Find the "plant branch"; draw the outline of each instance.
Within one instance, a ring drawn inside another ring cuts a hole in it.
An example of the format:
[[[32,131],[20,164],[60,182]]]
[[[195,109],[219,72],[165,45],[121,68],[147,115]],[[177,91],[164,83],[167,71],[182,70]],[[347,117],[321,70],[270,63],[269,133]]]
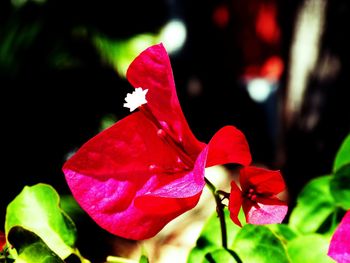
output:
[[[216,203],[216,211],[218,215],[220,222],[221,233],[222,239],[222,245],[226,250],[227,248],[227,232],[225,218],[224,209],[225,205],[223,204],[219,194],[219,191],[217,191],[215,186],[205,177],[204,177],[207,187],[209,188],[213,195]]]

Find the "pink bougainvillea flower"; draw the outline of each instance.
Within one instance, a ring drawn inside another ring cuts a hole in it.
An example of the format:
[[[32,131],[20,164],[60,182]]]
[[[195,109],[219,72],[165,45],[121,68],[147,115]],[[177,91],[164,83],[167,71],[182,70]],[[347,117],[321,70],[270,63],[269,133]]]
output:
[[[350,233],[350,211],[348,211],[345,215],[341,221],[332,237],[329,248],[328,252],[328,256],[329,256],[339,263],[350,263],[350,243],[349,239]]]
[[[251,166],[247,166],[240,169],[239,179],[241,190],[233,180],[231,183],[231,190],[228,207],[230,212],[230,216],[234,223],[240,226],[242,226],[238,218],[238,216],[241,206],[243,209],[247,223],[256,224],[266,224],[281,223],[287,212],[288,208],[286,202],[280,200],[276,195],[282,192],[285,188],[285,184],[280,172]]]
[[[159,44],[151,47],[142,52],[131,64],[127,72],[127,78],[132,85],[136,89],[134,93],[127,96],[125,106],[132,110],[138,106],[137,111],[119,121],[115,125],[99,134],[83,145],[65,164],[63,168],[68,184],[74,196],[83,209],[103,228],[117,235],[131,239],[144,239],[154,236],[172,219],[194,207],[198,201],[204,186],[204,167],[227,163],[235,163],[247,166],[251,160],[248,144],[243,134],[233,126],[225,126],[215,134],[208,145],[197,140],[191,131],[182,112],[177,96],[169,58],[163,46]]]

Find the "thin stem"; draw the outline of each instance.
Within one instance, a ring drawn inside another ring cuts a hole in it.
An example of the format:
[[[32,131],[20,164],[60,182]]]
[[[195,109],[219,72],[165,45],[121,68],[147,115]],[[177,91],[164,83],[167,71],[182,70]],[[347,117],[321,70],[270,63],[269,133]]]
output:
[[[221,231],[222,239],[222,245],[226,250],[227,248],[227,232],[225,219],[224,208],[225,207],[221,200],[220,196],[214,185],[205,177],[204,177],[206,184],[212,193],[214,197],[216,204],[216,209],[220,222]]]

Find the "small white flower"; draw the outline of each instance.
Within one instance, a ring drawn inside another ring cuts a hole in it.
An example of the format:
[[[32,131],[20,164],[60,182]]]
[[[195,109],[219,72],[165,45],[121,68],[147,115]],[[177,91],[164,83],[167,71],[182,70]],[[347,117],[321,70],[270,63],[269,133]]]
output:
[[[148,89],[144,89],[144,90],[140,87],[138,88],[136,88],[132,93],[128,93],[125,99],[126,102],[123,106],[130,109],[130,112],[134,111],[137,108],[142,105],[147,103],[146,96]]]

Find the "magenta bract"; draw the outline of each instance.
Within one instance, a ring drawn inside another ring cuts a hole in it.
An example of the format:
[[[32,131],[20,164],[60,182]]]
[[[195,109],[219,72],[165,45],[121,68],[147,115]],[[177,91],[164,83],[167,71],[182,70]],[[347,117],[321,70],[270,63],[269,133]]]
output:
[[[241,168],[239,178],[241,189],[240,189],[233,180],[231,183],[231,190],[229,202],[229,206],[230,216],[234,223],[240,226],[242,226],[238,218],[238,216],[241,206],[243,209],[247,223],[256,224],[266,224],[281,223],[287,212],[288,208],[286,202],[280,200],[277,196],[280,193],[285,189],[285,183],[279,171],[273,171],[261,168],[250,166]]]
[[[341,221],[332,237],[328,253],[329,256],[333,258],[336,262],[341,263],[349,263],[350,261],[350,243],[349,239],[350,235],[350,211],[347,211],[347,212]]]
[[[197,140],[191,131],[182,112],[177,96],[169,58],[163,46],[159,44],[151,47],[142,52],[131,64],[127,73],[127,78],[134,88],[148,89],[146,96],[147,104],[140,106],[138,111],[117,122],[114,126],[102,132],[83,145],[65,164],[63,168],[68,184],[74,196],[83,209],[102,227],[112,233],[123,237],[137,240],[149,238],[155,235],[171,220],[192,208],[197,204],[204,186],[204,169],[209,166],[227,163],[235,163],[247,166],[251,160],[248,144],[243,134],[233,126],[226,126],[217,132],[208,145]]]

